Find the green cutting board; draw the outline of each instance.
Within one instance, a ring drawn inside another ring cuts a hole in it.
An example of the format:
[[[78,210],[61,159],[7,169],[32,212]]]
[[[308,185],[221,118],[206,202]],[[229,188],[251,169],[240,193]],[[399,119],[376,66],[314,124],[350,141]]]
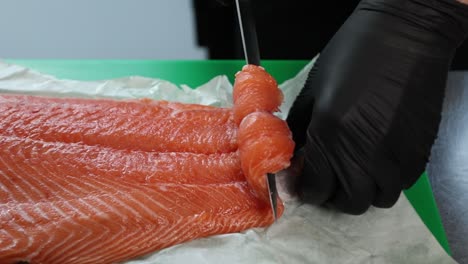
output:
[[[28,67],[41,72],[61,78],[80,80],[98,80],[125,77],[131,75],[136,75],[167,80],[179,85],[184,84],[195,87],[205,83],[210,79],[218,75],[226,75],[233,82],[235,73],[244,65],[244,61],[163,61],[141,60],[6,60],[9,62]],[[432,189],[426,174],[424,174],[414,186],[405,192],[407,197],[423,221],[445,250],[450,254],[450,250],[438,209],[433,196]],[[295,76],[309,61],[263,61],[262,65],[281,83]]]

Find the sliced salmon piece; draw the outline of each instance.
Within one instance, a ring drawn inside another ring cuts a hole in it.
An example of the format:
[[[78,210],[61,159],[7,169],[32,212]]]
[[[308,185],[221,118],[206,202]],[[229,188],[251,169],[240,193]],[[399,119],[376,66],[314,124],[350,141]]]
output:
[[[236,182],[245,180],[240,164],[238,152],[215,154],[210,154],[166,152],[161,153],[127,150],[117,150],[110,148],[84,145],[78,143],[46,142],[23,138],[4,136],[0,136],[0,157],[12,155],[26,159],[37,168],[47,169],[44,164],[52,163],[60,169],[64,175],[72,175],[76,177],[105,177],[122,181],[130,181],[144,184],[155,183],[207,184]]]
[[[49,98],[15,95],[0,97],[0,135],[24,137],[51,142],[59,141],[69,143],[75,143],[82,142],[89,145],[97,145],[119,149],[125,149],[160,152],[189,152],[210,154],[211,153],[227,153],[237,150],[236,126],[233,122],[231,112],[227,109],[218,109],[213,107],[190,105],[185,106],[181,104],[163,102],[157,103],[146,100],[123,102],[113,102],[108,100],[78,99]]]
[[[233,95],[234,105],[233,109],[235,122],[239,125],[240,123],[248,114],[259,111],[263,111],[272,113],[278,111],[283,99],[283,94],[274,78],[261,67],[253,65],[245,65],[241,71],[237,73],[234,85]]]
[[[245,117],[240,125],[238,133],[239,147],[242,169],[246,176],[247,180],[257,196],[265,202],[269,203],[269,196],[266,178],[266,173],[275,173],[285,168],[289,167],[295,144],[292,139],[292,135],[285,121],[267,112],[255,112]]]

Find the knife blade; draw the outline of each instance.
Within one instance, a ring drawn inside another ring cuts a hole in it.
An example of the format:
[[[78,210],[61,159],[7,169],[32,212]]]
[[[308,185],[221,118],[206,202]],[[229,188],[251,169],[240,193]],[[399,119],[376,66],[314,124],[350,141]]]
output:
[[[236,0],[236,7],[242,42],[245,59],[247,64],[255,65],[260,66],[260,54],[259,50],[254,18],[252,12],[251,6],[249,0]],[[277,197],[278,195],[276,185],[276,179],[275,174],[267,173],[266,178],[268,188],[270,203],[274,220],[276,223],[277,217]]]
[[[236,0],[236,7],[243,48],[245,59],[248,64],[260,66],[260,56],[254,18],[253,17],[251,6],[249,0]]]

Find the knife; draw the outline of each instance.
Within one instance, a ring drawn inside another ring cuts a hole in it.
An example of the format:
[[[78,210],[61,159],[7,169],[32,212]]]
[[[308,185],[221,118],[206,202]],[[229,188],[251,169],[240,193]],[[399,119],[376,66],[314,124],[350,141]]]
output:
[[[249,0],[236,0],[236,6],[241,36],[245,58],[247,64],[255,65],[260,66],[260,57],[257,37],[255,25],[251,7]],[[270,203],[274,220],[276,223],[277,217],[277,197],[278,195],[276,185],[276,181],[275,174],[267,173],[266,178],[269,194]]]

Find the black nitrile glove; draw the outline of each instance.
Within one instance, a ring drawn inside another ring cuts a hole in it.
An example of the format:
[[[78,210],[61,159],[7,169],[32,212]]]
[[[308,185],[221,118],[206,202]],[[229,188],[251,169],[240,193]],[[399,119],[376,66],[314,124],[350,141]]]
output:
[[[424,171],[432,145],[437,135],[449,66],[456,49],[466,37],[468,30],[468,7],[454,0],[363,0],[323,51],[304,88],[290,112],[288,122],[297,145],[297,155],[304,158],[303,174],[299,180],[298,192],[306,202],[316,204],[328,204],[346,213],[362,215],[371,205],[388,209],[395,204],[402,190],[411,187]]]

